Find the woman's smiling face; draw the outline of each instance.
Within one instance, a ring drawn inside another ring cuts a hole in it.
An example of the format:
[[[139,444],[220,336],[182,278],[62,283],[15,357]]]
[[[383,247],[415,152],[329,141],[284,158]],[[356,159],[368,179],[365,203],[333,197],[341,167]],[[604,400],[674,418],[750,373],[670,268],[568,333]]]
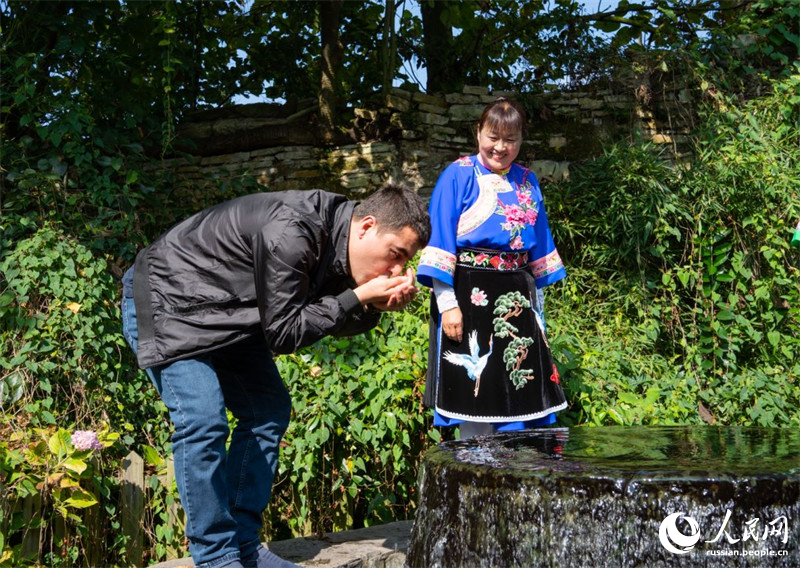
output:
[[[493,171],[505,170],[509,168],[518,155],[520,150],[522,138],[521,132],[517,131],[505,132],[501,132],[488,127],[484,127],[479,130],[477,137],[479,152],[479,158],[482,164]]]

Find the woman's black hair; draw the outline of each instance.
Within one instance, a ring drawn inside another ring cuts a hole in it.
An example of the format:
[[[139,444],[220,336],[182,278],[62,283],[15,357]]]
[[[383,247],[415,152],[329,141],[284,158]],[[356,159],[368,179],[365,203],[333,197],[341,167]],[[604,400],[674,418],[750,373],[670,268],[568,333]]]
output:
[[[489,128],[501,133],[518,132],[524,135],[527,129],[527,117],[525,111],[517,101],[506,97],[498,97],[497,99],[486,106],[478,122],[477,127],[479,133],[484,128]]]

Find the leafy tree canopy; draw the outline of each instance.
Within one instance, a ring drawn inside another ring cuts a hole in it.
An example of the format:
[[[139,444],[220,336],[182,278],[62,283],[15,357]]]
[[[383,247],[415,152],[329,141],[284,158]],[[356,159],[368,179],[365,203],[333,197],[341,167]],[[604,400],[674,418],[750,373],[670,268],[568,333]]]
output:
[[[417,62],[427,70],[427,92],[450,92],[470,83],[523,92],[583,83],[611,74],[616,62],[645,54],[663,64],[664,54],[691,54],[703,64],[743,73],[766,70],[770,75],[781,74],[798,55],[800,9],[793,0],[622,0],[613,8],[590,14],[575,0],[467,0],[459,2],[420,0],[306,1],[267,0],[179,1],[0,1],[3,19],[2,62],[2,118],[4,137],[15,138],[29,131],[32,123],[47,124],[80,105],[88,109],[96,125],[122,125],[137,131],[141,142],[159,145],[176,119],[194,110],[229,105],[240,95],[288,101],[317,96],[320,90],[323,18],[336,14],[338,35],[324,39],[342,51],[333,75],[337,97],[332,104],[363,103],[387,86],[385,82],[412,84],[419,81],[404,63]],[[337,12],[321,9],[336,3]]]

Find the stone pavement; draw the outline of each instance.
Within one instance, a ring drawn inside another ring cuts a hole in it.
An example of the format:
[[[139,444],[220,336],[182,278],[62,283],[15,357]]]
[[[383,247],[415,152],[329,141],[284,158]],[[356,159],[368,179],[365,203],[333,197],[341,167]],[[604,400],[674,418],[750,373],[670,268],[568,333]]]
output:
[[[307,568],[403,568],[408,547],[411,529],[413,521],[401,521],[393,523],[348,531],[326,533],[322,538],[306,537],[268,543],[269,549],[281,557]],[[152,568],[193,568],[194,564],[190,558],[172,560],[152,566]]]

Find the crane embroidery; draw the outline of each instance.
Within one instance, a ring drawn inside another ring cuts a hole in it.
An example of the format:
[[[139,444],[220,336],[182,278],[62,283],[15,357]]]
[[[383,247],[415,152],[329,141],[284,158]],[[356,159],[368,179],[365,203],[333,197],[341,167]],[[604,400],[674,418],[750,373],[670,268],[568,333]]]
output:
[[[493,335],[490,336],[488,352],[483,355],[479,355],[479,348],[477,335],[477,331],[473,330],[469,336],[469,340],[470,354],[461,354],[448,351],[443,354],[444,359],[455,365],[465,367],[468,377],[475,382],[474,397],[478,396],[481,374],[487,363],[488,359],[492,352],[493,344]]]

